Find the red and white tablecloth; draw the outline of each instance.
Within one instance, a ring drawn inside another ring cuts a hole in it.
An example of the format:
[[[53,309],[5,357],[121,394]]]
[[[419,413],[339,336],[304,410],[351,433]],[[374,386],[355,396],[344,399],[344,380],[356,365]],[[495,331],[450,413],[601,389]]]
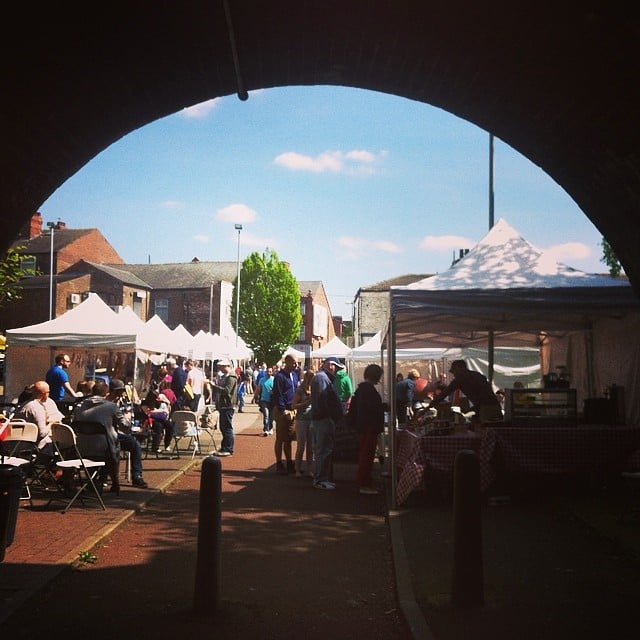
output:
[[[506,470],[537,474],[565,474],[580,473],[603,474],[617,473],[633,465],[632,459],[635,451],[640,450],[640,428],[635,427],[596,425],[581,425],[583,426],[519,427],[503,427],[495,429],[496,443]]]
[[[456,454],[463,449],[476,451],[479,460],[481,491],[486,490],[495,479],[494,459],[499,455],[504,469],[521,473],[542,474],[614,474],[626,469],[636,469],[640,463],[640,427],[598,425],[510,427],[488,428],[478,433],[470,432],[445,436],[422,436],[408,430],[397,430],[396,435],[396,465],[398,472],[396,499],[398,504],[404,503],[412,491],[424,486],[431,474],[452,482]]]
[[[448,480],[452,480],[456,454],[462,450],[473,450],[478,454],[481,490],[487,489],[493,481],[494,477],[491,461],[495,447],[495,435],[492,430],[486,430],[482,434],[469,431],[445,436],[436,436],[420,435],[408,430],[398,430],[397,435],[397,450],[396,463],[399,474],[396,490],[396,500],[398,504],[404,503],[412,491],[423,486],[426,473],[443,474]]]

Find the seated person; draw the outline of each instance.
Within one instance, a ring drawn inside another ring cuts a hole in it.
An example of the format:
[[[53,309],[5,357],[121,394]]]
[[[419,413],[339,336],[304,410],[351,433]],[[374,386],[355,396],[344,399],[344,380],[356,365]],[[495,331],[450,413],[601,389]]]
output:
[[[76,391],[80,392],[84,397],[92,395],[92,391],[95,381],[91,380],[84,380],[78,382],[76,386]]]
[[[167,397],[161,392],[156,401],[155,406],[152,406],[148,403],[143,403],[141,406],[146,418],[146,422],[152,433],[152,449],[157,453],[165,453],[169,452],[173,436],[173,426],[169,418],[170,414],[170,404]],[[164,449],[159,445],[164,435]]]
[[[96,422],[103,424],[106,429],[109,440],[111,455],[108,472],[112,480],[111,491],[119,495],[120,487],[118,470],[119,460],[119,453],[118,448],[130,452],[130,457],[132,473],[132,485],[136,487],[147,488],[147,482],[143,479],[142,454],[140,444],[131,432],[131,420],[124,415],[122,405],[122,395],[125,390],[124,382],[115,378],[108,384],[102,379],[96,380],[93,390],[93,395],[87,398],[74,409],[73,420]]]
[[[32,386],[33,398],[20,407],[12,418],[21,419],[36,424],[38,427],[39,435],[37,445],[39,453],[52,458],[54,454],[54,447],[51,438],[51,424],[55,422],[61,422],[64,416],[56,404],[49,396],[50,389],[48,383],[43,380],[38,380]]]

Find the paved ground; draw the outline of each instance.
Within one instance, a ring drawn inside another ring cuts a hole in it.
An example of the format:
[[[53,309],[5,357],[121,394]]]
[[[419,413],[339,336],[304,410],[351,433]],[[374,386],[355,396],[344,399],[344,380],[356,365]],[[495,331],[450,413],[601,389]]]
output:
[[[333,492],[313,490],[310,479],[276,475],[272,437],[262,438],[256,405],[249,405],[248,413],[237,417],[236,454],[222,459],[222,533],[219,563],[199,565],[202,556],[198,551],[198,516],[202,474],[199,460],[165,491],[125,520],[123,500],[135,509],[137,499],[154,493],[126,488],[118,499],[110,495],[107,515],[92,509],[74,508],[66,513],[21,510],[16,538],[0,568],[0,579],[5,595],[2,633],[30,639],[48,629],[64,638],[112,638],[114,630],[128,638],[174,638],[178,633],[192,636],[214,631],[218,638],[308,638],[353,637],[361,632],[370,638],[408,640],[411,636],[397,606],[385,496],[361,496],[356,492],[354,465],[336,465],[336,476],[340,489]],[[91,550],[98,559],[94,565],[75,562],[73,570],[60,571],[48,585],[35,584],[75,558],[82,550]],[[161,462],[162,468],[155,470],[150,460],[146,465],[145,478],[156,487],[156,475],[168,474],[176,461]],[[203,598],[208,607],[197,615],[195,603]],[[39,587],[36,596],[21,604],[30,589]],[[205,580],[198,579],[196,593],[196,570],[204,570]],[[206,554],[215,547],[215,539],[205,543]],[[73,541],[67,539],[79,529],[85,531]]]
[[[635,607],[640,597],[640,521],[621,524],[618,519],[627,498],[619,486],[587,493],[568,486],[552,493],[542,486],[514,493],[507,505],[482,508],[483,605],[468,608],[452,607],[453,524],[451,506],[429,493],[414,493],[405,507],[389,513],[384,496],[359,496],[355,490],[353,464],[336,464],[336,492],[312,490],[309,480],[275,475],[272,438],[261,438],[255,405],[248,405],[246,414],[236,416],[238,431],[236,455],[222,460],[221,538],[198,548],[198,513],[200,509],[201,460],[147,461],[145,476],[155,489],[144,491],[126,487],[119,498],[108,496],[108,512],[77,508],[66,513],[21,509],[16,538],[0,568],[0,622],[3,635],[29,639],[46,631],[69,638],[111,638],[115,633],[130,638],[173,638],[177,634],[215,633],[218,638],[432,638],[454,640],[459,638],[528,639],[636,637]],[[97,557],[96,564],[83,565],[76,560],[82,550],[91,550]],[[219,562],[203,561],[219,544]]]

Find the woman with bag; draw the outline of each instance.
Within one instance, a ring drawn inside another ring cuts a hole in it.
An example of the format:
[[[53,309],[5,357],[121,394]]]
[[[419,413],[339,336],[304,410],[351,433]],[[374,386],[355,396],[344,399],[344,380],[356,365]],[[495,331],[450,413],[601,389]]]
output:
[[[305,475],[302,469],[302,460],[306,450],[306,469],[310,475],[313,471],[313,450],[310,433],[311,417],[311,382],[315,374],[314,369],[309,369],[304,373],[302,381],[295,391],[292,405],[292,409],[296,412],[295,419],[296,443],[295,466],[295,477],[301,477]]]
[[[364,381],[360,383],[351,401],[347,421],[350,426],[354,426],[359,435],[359,445],[357,475],[357,482],[360,494],[376,494],[379,492],[373,487],[372,472],[378,437],[384,430],[384,407],[381,396],[375,386],[380,382],[383,372],[382,368],[376,364],[370,364],[364,370]]]

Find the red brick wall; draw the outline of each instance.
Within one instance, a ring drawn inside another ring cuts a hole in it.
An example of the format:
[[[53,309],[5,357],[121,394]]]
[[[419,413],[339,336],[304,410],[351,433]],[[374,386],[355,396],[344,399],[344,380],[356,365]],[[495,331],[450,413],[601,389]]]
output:
[[[56,260],[56,273],[63,271],[73,265],[82,259],[100,263],[123,264],[124,262],[120,256],[97,229],[92,229],[90,232],[62,249],[57,253]],[[64,230],[57,233],[64,233]]]

